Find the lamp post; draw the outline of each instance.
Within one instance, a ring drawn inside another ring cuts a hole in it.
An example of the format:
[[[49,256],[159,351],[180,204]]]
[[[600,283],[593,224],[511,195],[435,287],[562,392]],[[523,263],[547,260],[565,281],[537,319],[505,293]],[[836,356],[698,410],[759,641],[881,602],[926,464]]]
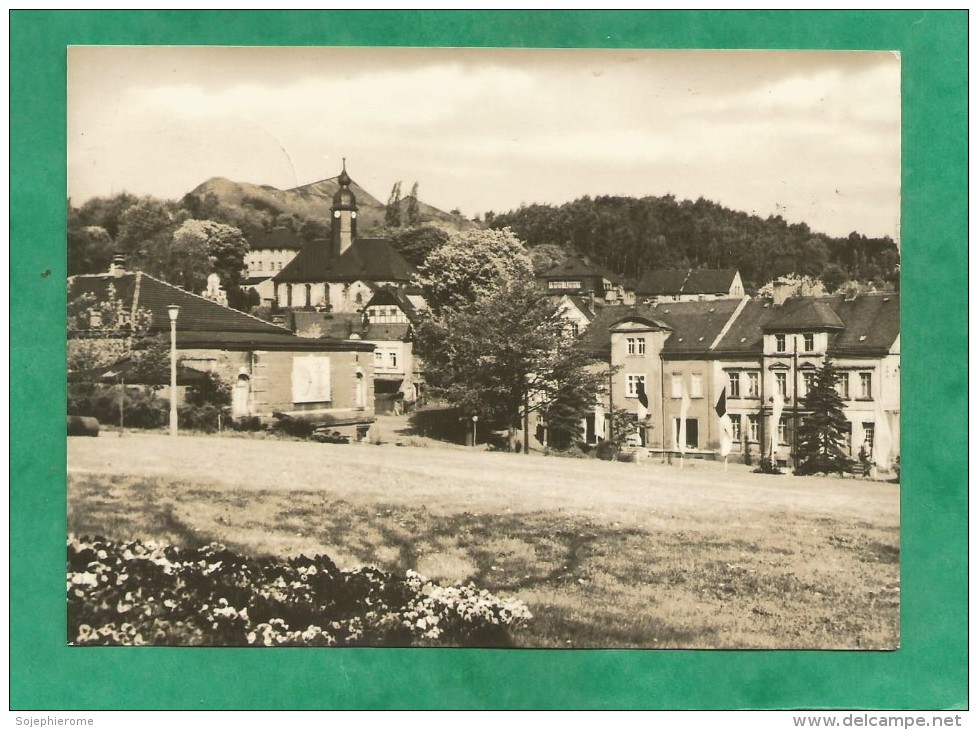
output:
[[[176,327],[179,310],[179,306],[170,304],[167,308],[171,324],[170,333],[171,354],[170,363],[170,407],[169,426],[170,436],[176,436],[178,431],[177,402],[177,359],[176,336]]]
[[[473,447],[477,447],[477,433],[478,415],[472,416],[473,428]]]

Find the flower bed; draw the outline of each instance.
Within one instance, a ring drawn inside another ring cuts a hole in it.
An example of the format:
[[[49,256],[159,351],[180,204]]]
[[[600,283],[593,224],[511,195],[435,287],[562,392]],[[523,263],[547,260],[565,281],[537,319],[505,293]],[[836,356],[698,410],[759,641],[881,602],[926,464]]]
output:
[[[501,599],[472,585],[440,586],[409,570],[403,578],[369,567],[343,572],[325,555],[286,560],[244,557],[216,543],[195,549],[135,542],[123,543],[69,536],[67,582],[69,643],[77,645],[265,646],[511,646],[513,630],[532,616],[521,601]]]

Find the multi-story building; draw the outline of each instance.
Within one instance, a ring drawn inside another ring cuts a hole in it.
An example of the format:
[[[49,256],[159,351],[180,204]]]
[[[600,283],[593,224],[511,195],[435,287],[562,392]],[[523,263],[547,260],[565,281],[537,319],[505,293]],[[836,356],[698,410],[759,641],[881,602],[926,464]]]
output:
[[[687,455],[713,457],[720,445],[719,421],[714,409],[722,391],[733,426],[733,458],[750,460],[766,455],[783,464],[791,464],[797,428],[806,415],[803,398],[822,364],[827,357],[841,374],[837,387],[845,402],[844,412],[850,430],[849,453],[854,459],[862,448],[884,469],[899,455],[900,371],[899,294],[891,293],[784,298],[776,286],[775,298],[662,303],[626,310],[608,329],[611,340],[611,363],[614,374],[613,401],[633,412],[649,412],[642,433],[643,443],[652,451],[669,453],[682,449]],[[685,443],[677,443],[681,411],[686,410]],[[649,404],[647,408],[638,406],[638,381],[642,382]],[[772,414],[779,397],[782,411],[776,424]],[[877,444],[877,436],[886,433],[885,444]]]

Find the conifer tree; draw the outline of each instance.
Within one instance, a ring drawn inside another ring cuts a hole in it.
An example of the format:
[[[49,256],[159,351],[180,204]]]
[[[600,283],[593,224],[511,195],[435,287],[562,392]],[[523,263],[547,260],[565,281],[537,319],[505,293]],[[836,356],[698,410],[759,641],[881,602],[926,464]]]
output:
[[[851,471],[852,463],[846,451],[846,437],[848,426],[844,413],[844,401],[835,388],[839,373],[827,359],[816,375],[813,386],[802,401],[803,408],[810,412],[799,427],[796,449],[797,466],[795,472],[802,475],[820,473],[841,473]]]

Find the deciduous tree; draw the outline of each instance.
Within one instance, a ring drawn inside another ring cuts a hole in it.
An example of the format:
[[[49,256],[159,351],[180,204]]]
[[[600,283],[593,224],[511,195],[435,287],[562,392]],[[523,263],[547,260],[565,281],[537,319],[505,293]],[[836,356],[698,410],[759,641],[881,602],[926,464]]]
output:
[[[445,309],[465,307],[484,297],[517,283],[531,280],[533,275],[532,262],[523,245],[509,229],[497,230],[488,229],[463,231],[452,235],[448,242],[431,252],[424,264],[420,266],[415,282],[421,289],[429,308],[438,315]]]

